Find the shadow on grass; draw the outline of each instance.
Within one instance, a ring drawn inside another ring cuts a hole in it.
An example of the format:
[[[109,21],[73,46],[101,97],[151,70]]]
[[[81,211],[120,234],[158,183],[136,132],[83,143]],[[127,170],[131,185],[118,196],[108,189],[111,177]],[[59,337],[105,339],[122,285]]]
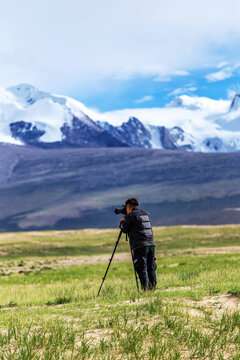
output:
[[[56,299],[52,301],[48,301],[46,304],[47,306],[56,305],[70,303],[73,299],[70,297],[57,297]]]

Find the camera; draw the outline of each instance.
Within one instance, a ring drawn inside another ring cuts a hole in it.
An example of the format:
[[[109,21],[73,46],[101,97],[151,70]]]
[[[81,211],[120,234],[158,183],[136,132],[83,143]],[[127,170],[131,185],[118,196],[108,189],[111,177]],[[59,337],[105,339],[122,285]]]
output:
[[[114,211],[114,212],[116,215],[120,214],[127,215],[126,206],[127,205],[122,205],[122,208],[116,208]]]

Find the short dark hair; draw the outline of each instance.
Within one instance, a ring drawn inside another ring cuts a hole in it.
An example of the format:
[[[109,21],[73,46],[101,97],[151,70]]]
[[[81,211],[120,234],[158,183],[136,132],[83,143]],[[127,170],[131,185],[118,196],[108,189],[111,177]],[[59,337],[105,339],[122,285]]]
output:
[[[125,205],[129,205],[133,207],[138,206],[139,203],[138,202],[137,198],[129,198],[125,201]]]

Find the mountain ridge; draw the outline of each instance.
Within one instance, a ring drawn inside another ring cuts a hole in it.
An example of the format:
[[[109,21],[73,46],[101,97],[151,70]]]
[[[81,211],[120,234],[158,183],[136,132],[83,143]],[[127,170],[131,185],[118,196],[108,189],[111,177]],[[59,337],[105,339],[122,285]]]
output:
[[[0,90],[0,142],[13,143],[20,145],[30,145],[48,148],[65,147],[132,147],[155,148],[170,150],[180,149],[197,152],[231,152],[240,150],[240,107],[239,100],[240,96],[237,92],[232,101],[211,99],[202,97],[192,97],[184,95],[175,98],[163,108],[143,109],[128,109],[103,113],[94,112],[78,101],[62,95],[57,95],[42,91],[29,84],[21,84],[5,89]]]
[[[114,208],[120,206],[128,196],[138,196],[141,206],[151,213],[153,225],[203,224],[240,223],[239,205],[240,201],[239,153],[198,153],[175,150],[169,150],[134,148],[97,148],[73,148],[43,149],[29,146],[5,145],[0,144],[0,231],[22,231],[52,229],[69,229],[91,227],[118,227],[119,217],[115,216],[113,212]]]

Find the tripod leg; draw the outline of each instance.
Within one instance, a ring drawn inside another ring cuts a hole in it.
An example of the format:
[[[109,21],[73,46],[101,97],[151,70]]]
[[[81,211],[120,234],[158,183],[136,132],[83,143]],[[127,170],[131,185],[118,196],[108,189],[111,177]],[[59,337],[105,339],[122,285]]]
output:
[[[131,249],[132,260],[134,269],[136,282],[138,293],[139,295],[140,293],[138,281],[136,270],[134,264],[134,262],[132,250]]]
[[[104,276],[102,280],[102,282],[99,289],[97,296],[98,297],[100,293],[102,287],[106,277],[111,264],[113,258],[118,245],[120,239],[122,234],[122,229],[120,232],[114,248],[112,255],[109,261],[109,263]]]
[[[138,280],[136,270],[134,265],[134,261],[133,254],[131,247],[130,248],[132,259],[133,267],[134,269],[136,282],[138,293],[139,294],[140,294]],[[126,234],[126,241],[128,241],[128,234]]]

